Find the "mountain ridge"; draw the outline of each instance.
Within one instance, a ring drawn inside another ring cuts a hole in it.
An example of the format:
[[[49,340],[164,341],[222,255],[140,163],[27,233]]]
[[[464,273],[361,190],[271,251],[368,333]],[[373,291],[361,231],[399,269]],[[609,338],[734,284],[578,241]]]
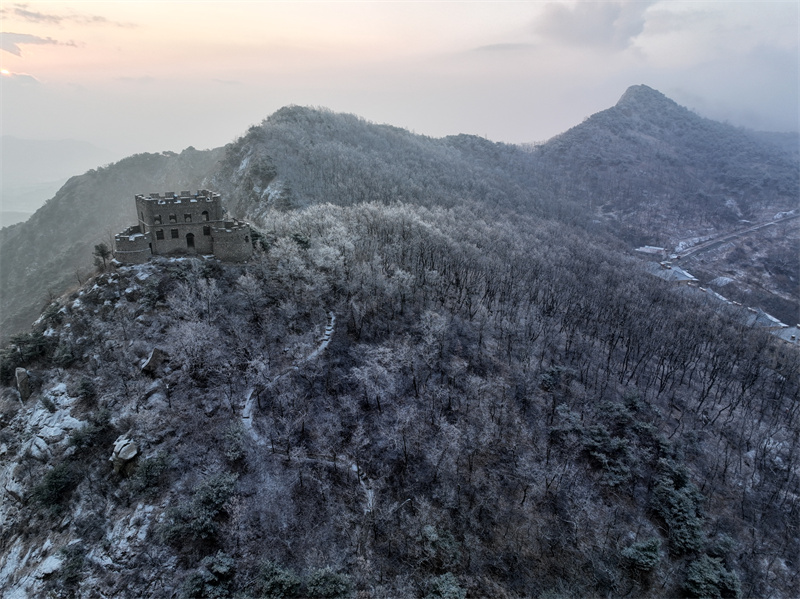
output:
[[[180,154],[134,156],[99,170],[108,181],[103,189],[93,187],[100,182],[92,171],[69,182],[31,222],[0,231],[0,271],[3,287],[1,335],[23,330],[50,296],[42,281],[53,281],[52,293],[61,294],[82,264],[88,266],[91,248],[128,223],[129,198],[143,187],[192,188],[209,185],[220,189],[233,216],[263,221],[272,211],[306,207],[323,201],[343,205],[366,201],[407,202],[433,207],[480,206],[490,214],[497,211],[521,212],[582,224],[589,230],[611,234],[632,245],[667,244],[732,228],[742,219],[758,220],[795,207],[798,187],[797,160],[774,145],[765,144],[729,126],[700,118],[645,85],[628,88],[617,105],[597,114],[532,151],[464,135],[433,139],[387,125],[375,125],[355,116],[296,106],[283,107],[227,147],[196,154],[193,147]],[[145,163],[164,160],[145,156],[184,156],[148,182]],[[94,197],[93,207],[73,211],[67,204],[79,201],[78,188],[84,197]],[[666,107],[681,119],[665,118],[653,105]],[[43,258],[51,245],[69,250]],[[189,166],[193,156],[203,163],[197,169]],[[139,174],[126,175],[128,167]],[[727,146],[720,157],[718,146]]]

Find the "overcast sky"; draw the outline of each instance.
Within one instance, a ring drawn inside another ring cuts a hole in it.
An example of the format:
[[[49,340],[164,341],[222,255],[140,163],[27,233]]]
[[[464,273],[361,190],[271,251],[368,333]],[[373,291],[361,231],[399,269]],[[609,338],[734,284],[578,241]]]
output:
[[[737,1],[505,2],[501,1],[219,2],[3,2],[1,10],[2,133],[26,138],[86,140],[121,154],[222,146],[282,106],[290,104],[322,106],[433,136],[468,133],[513,143],[544,140],[613,105],[629,85],[645,83],[700,114],[758,130],[798,130],[798,1]]]

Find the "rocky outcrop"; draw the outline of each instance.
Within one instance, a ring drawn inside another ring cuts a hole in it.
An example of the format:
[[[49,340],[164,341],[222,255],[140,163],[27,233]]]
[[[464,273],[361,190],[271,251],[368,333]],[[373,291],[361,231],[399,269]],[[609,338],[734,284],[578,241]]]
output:
[[[46,442],[40,436],[34,436],[31,440],[26,443],[23,454],[27,454],[37,460],[45,462],[50,458],[51,454]]]
[[[118,473],[123,471],[129,463],[133,461],[139,453],[139,449],[136,443],[129,439],[126,435],[121,435],[115,442],[111,457],[109,459],[113,465],[114,471]]]
[[[168,354],[159,348],[153,348],[149,356],[141,368],[142,372],[152,375],[154,375],[158,369],[168,359]]]
[[[16,463],[9,466],[0,476],[3,489],[8,496],[21,503],[24,497],[24,487],[20,480],[23,476],[23,465]]]
[[[71,431],[78,429],[85,425],[85,422],[72,417],[67,409],[60,409],[52,413],[45,409],[41,409],[36,411],[31,415],[28,426],[28,430],[33,431],[47,443],[52,444],[63,441]]]
[[[27,400],[30,396],[32,392],[32,388],[30,376],[26,369],[17,367],[15,371],[15,379],[17,388],[23,401]]]

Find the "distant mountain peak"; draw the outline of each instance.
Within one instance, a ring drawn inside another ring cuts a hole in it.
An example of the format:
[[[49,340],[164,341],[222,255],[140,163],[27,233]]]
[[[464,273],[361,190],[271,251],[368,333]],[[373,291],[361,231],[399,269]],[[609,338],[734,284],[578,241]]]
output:
[[[645,85],[632,85],[626,90],[615,106],[622,108],[655,109],[663,109],[667,108],[671,109],[680,108],[678,104],[660,92]]]

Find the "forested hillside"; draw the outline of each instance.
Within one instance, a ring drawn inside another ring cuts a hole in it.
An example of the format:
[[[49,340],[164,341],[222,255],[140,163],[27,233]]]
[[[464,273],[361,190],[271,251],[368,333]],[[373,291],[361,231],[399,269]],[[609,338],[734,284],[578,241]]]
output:
[[[514,146],[493,143],[478,137],[464,135],[439,139],[423,137],[395,127],[372,124],[355,116],[302,107],[288,107],[280,110],[228,147],[226,158],[214,182],[227,190],[232,203],[231,209],[257,219],[273,208],[301,208],[312,204],[327,202],[343,206],[370,201],[384,203],[406,202],[429,207],[478,206],[489,209],[515,210],[524,213],[541,213],[547,204],[555,203],[547,191],[536,184],[536,170],[530,156]]]
[[[4,487],[0,584],[12,590],[70,596],[290,597],[585,597],[589,596],[792,597],[798,594],[798,355],[794,352],[777,372],[769,357],[775,340],[642,273],[636,263],[590,241],[581,229],[546,220],[518,217],[490,221],[464,207],[429,209],[408,204],[363,203],[345,207],[322,205],[271,215],[259,257],[240,267],[196,260],[164,261],[105,274],[49,309],[38,326],[4,353],[4,382],[22,365],[36,374],[35,391],[23,405],[10,388],[3,394]],[[140,453],[113,472],[108,454],[122,434]],[[163,351],[168,361],[139,369],[154,347]],[[329,346],[314,353],[325,325],[332,325]]]
[[[795,136],[759,135],[697,116],[647,86],[634,86],[624,93],[618,104],[530,151],[465,135],[437,139],[425,138],[394,127],[375,125],[353,116],[300,107],[281,109],[232,145],[216,181],[221,186],[235,185],[228,194],[239,211],[256,218],[273,205],[301,207],[320,202],[348,205],[364,201],[403,201],[428,206],[471,205],[490,212],[510,211],[552,218],[595,229],[602,228],[633,243],[656,237],[673,243],[691,233],[722,231],[736,226],[741,220],[760,220],[797,207],[800,183]]]
[[[732,126],[700,117],[646,86],[630,87],[615,106],[592,116],[581,124],[554,138],[539,148],[540,159],[557,172],[558,194],[579,202],[592,211],[617,221],[633,235],[657,233],[674,243],[689,231],[716,231],[734,225],[742,219],[759,220],[770,218],[778,211],[796,209],[800,188],[796,136],[759,136]],[[794,139],[794,149],[786,138]]]
[[[40,319],[0,350],[0,587],[5,597],[348,597],[369,598],[797,597],[800,547],[800,353],[768,332],[745,325],[737,308],[653,278],[627,250],[648,237],[730,230],[796,206],[798,166],[784,139],[763,138],[697,117],[649,88],[637,85],[613,107],[538,148],[525,149],[467,136],[433,139],[324,110],[287,106],[219,151],[136,156],[71,180],[30,222],[1,231],[4,333],[24,329],[25,318],[45,306]],[[201,188],[220,190],[231,215],[249,219],[256,229],[253,258],[242,265],[190,257],[155,258],[145,266],[115,266],[60,296],[90,262],[92,247],[132,220],[134,193]],[[773,229],[766,264],[791,283],[791,259]]]

